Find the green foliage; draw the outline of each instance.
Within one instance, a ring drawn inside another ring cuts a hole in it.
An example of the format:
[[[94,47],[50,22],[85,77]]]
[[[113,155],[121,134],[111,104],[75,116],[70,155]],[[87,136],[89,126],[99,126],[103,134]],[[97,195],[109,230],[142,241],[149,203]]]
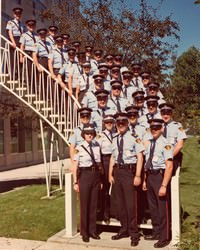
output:
[[[172,21],[170,15],[162,19],[159,15],[159,4],[157,8],[155,8],[147,4],[147,0],[140,0],[139,8],[131,9],[126,6],[126,1],[120,0],[122,1],[106,0],[108,1],[96,0],[80,1],[80,7],[78,4],[80,11],[73,15],[75,22],[70,18],[65,18],[68,16],[67,1],[65,0],[61,0],[61,4],[52,9],[41,13],[42,17],[50,19],[54,23],[58,25],[61,33],[66,32],[70,33],[72,37],[71,40],[78,39],[82,42],[82,45],[89,43],[97,47],[101,48],[110,53],[124,53],[125,63],[127,66],[134,60],[140,60],[144,64],[143,66],[154,74],[158,75],[159,80],[163,80],[165,76],[162,71],[172,68],[177,45],[176,43],[179,38],[178,34],[179,30],[179,26],[176,22]]]

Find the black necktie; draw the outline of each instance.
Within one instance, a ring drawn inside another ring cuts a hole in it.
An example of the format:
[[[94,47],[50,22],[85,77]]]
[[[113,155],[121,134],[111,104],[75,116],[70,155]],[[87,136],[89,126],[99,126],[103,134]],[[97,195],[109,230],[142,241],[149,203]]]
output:
[[[21,26],[21,22],[19,20],[18,22],[18,27],[21,34],[23,33],[22,30]]]
[[[30,34],[32,34],[32,38],[35,44],[36,42],[36,40],[33,32]]]
[[[153,166],[152,161],[155,148],[156,141],[154,138],[151,142],[150,150],[149,157],[146,163],[146,169],[148,170],[153,168]]]
[[[135,126],[131,126],[132,134],[135,135]]]
[[[116,101],[117,109],[118,112],[121,112],[120,102],[119,101],[119,97],[116,97]]]
[[[124,95],[127,99],[127,87],[125,85],[124,90]]]
[[[87,73],[86,78],[87,76],[86,81],[86,90],[90,89],[89,88],[89,75]]]
[[[95,160],[95,158],[94,153],[92,147],[92,143],[90,143],[89,146],[91,156],[93,159],[94,162]]]
[[[136,77],[136,86],[138,89],[138,77]]]
[[[112,132],[109,133],[110,135],[111,142],[113,139]]]
[[[118,164],[123,164],[124,163],[123,158],[123,148],[124,142],[122,134],[121,136],[118,136],[117,144],[118,146],[118,156],[117,160]]]
[[[46,41],[44,41],[44,44],[47,52],[49,55],[49,49],[48,49]]]
[[[166,139],[167,137],[167,123],[164,123],[164,128],[163,135]]]

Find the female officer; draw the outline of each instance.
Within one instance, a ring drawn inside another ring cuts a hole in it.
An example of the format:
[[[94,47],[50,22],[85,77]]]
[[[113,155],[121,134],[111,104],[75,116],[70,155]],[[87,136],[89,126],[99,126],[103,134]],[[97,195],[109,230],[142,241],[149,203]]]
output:
[[[100,146],[98,142],[94,139],[96,135],[95,129],[93,124],[88,124],[84,126],[82,132],[82,136],[84,139],[83,143],[77,146],[76,151],[74,158],[74,167],[73,171],[74,189],[75,191],[80,193],[80,213],[81,213],[80,230],[82,237],[83,242],[89,242],[89,237],[90,237],[99,241],[100,237],[96,231],[96,218],[97,208],[98,192],[100,188],[101,177],[100,156]]]

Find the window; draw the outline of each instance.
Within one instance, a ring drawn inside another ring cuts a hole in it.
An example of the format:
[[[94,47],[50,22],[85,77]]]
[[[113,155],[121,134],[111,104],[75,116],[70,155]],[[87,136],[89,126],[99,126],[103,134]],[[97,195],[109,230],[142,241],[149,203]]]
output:
[[[0,118],[0,154],[4,154],[4,120]]]
[[[48,149],[50,149],[51,133],[50,127],[49,129],[48,126],[43,125],[43,133],[45,146],[45,150]],[[38,150],[42,150],[43,149],[42,146],[42,137],[40,129],[38,132]]]
[[[27,118],[25,121],[25,151],[28,152],[32,151],[32,120],[31,118]]]
[[[18,145],[19,136],[18,131],[19,131],[18,127],[19,126],[18,121],[18,119],[17,118],[13,119],[11,118],[10,122],[10,126],[11,140],[11,153],[15,153],[19,152],[19,143]]]

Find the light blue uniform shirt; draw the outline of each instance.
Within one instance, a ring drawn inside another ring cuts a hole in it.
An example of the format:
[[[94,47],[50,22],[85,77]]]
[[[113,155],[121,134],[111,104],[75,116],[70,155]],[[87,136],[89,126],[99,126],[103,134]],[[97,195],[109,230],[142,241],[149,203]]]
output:
[[[135,164],[137,161],[137,154],[144,151],[144,148],[142,143],[140,139],[136,137],[132,136],[131,132],[128,129],[125,134],[123,136],[124,145],[123,146],[123,158],[124,164]],[[118,163],[117,161],[119,152],[118,145],[118,140],[120,140],[121,136],[119,133],[118,135],[113,138],[112,149],[112,155],[114,158],[116,164]]]
[[[92,114],[91,119],[95,126],[96,131],[98,132],[102,132],[103,114],[103,112],[101,108],[99,108],[94,110],[93,110]],[[114,114],[113,113],[112,109],[108,108],[110,107],[106,107],[104,110],[104,115]]]
[[[132,93],[134,93],[137,89],[136,87],[131,84],[127,86],[123,85],[122,88],[122,93],[124,98],[128,100],[129,103],[133,102],[132,101]],[[127,97],[126,95],[127,92]]]
[[[148,113],[142,116],[138,119],[139,124],[145,127],[145,128],[149,128],[150,127],[150,123],[149,125],[148,120],[155,119],[162,119],[160,112],[156,111],[158,112],[152,114]]]
[[[56,48],[56,44],[53,37],[49,35],[50,36],[47,36],[46,40],[50,43],[51,49],[55,49]]]
[[[104,131],[97,135],[97,140],[100,145],[102,154],[111,154],[112,152],[112,144],[113,132],[111,132],[106,129]]]
[[[81,125],[74,129],[74,130],[70,135],[69,139],[69,143],[75,145],[75,147],[80,144],[84,141],[83,137],[81,135],[83,127],[83,124],[81,124]]]
[[[67,84],[69,77],[69,75],[73,74],[73,70],[74,70],[71,63],[69,62],[66,63],[60,68],[59,73],[60,74],[65,76],[65,81]]]
[[[125,109],[128,105],[129,104],[127,99],[123,98],[124,97],[119,96],[119,100],[121,111],[121,112],[125,112]],[[115,96],[111,96],[110,99],[109,107],[115,111],[115,113],[118,112],[117,107],[116,98]]]
[[[80,91],[82,91],[86,89],[87,83],[87,76],[84,72],[83,74],[79,76],[78,81],[77,87],[78,86],[80,87]],[[89,76],[89,86],[90,86],[92,85],[94,81],[93,82],[93,78],[90,74]]]
[[[6,26],[6,30],[12,31],[13,36],[20,37],[22,33],[23,33],[27,30],[26,29],[23,23],[20,20],[20,24],[18,20],[14,19],[13,19],[9,21],[8,21]],[[21,28],[21,32],[20,30]]]
[[[173,159],[173,146],[169,144],[165,138],[161,135],[156,141],[154,153],[152,159],[152,163],[153,169],[165,169],[166,167],[166,160],[171,159]],[[145,156],[146,162],[147,162],[149,158],[151,145],[151,142],[153,139],[152,135],[150,140],[149,138],[149,142],[145,151]]]
[[[84,97],[82,101],[82,105],[85,107],[91,108],[93,110],[94,108],[94,110],[98,108],[97,98],[96,98],[95,94],[94,94],[96,90],[95,89],[91,90],[93,89],[89,90],[88,90],[84,96]]]
[[[81,145],[83,145],[90,153],[90,148],[88,143],[84,140],[83,143],[82,143],[76,147],[74,158],[75,161],[78,161],[78,167],[90,167],[94,164],[93,163],[91,156],[88,153]],[[100,161],[101,163],[101,157],[100,146],[98,142],[94,139],[91,143],[92,143],[92,149],[94,154],[95,162],[99,163]]]
[[[56,47],[57,48],[52,49],[51,52],[48,57],[50,59],[52,59],[53,63],[53,68],[60,69],[66,62],[67,64],[67,55],[63,50]]]
[[[36,44],[39,40],[39,38],[36,32],[32,32],[28,31],[24,33],[23,33],[20,38],[20,43],[24,45],[24,50],[27,51],[32,51],[34,52],[35,50]],[[34,40],[35,37],[35,42]]]
[[[129,128],[132,134],[136,137],[141,138],[139,139],[143,140],[146,133],[146,128],[143,126],[139,124],[136,124],[134,128],[134,132],[132,127],[133,126],[129,125]]]
[[[42,41],[40,38],[36,44],[36,46],[34,50],[34,52],[36,52],[39,57],[44,57],[48,58],[48,56],[51,50],[51,46],[49,42],[47,41]],[[48,52],[47,50],[48,48]]]

